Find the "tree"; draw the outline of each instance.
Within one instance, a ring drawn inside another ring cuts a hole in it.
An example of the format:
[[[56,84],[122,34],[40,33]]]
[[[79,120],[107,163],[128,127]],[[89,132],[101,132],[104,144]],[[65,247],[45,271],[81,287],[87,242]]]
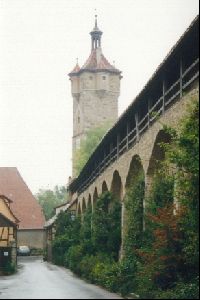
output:
[[[83,220],[82,219],[82,224],[80,232],[80,242],[83,248],[85,253],[89,254],[93,254],[94,252],[94,248],[91,241],[92,241],[92,206],[89,206],[84,213]]]
[[[181,206],[185,207],[185,213],[181,221],[181,229],[184,233],[183,246],[183,254],[185,257],[187,270],[186,275],[193,274],[193,276],[198,276],[199,272],[199,102],[194,100],[194,104],[189,108],[189,113],[182,122],[180,127],[180,131],[174,139],[174,147],[169,150],[169,158],[172,163],[177,165],[177,191],[176,196],[180,205]]]
[[[105,134],[111,126],[111,124],[110,123],[106,123],[98,127],[93,128],[87,131],[86,136],[81,142],[80,148],[76,150],[76,151],[74,155],[74,166],[76,175],[77,177],[80,173],[82,169],[98,145]]]
[[[121,204],[119,200],[114,197],[112,193],[106,192],[101,195],[97,201],[92,218],[92,242],[96,251],[96,252],[100,252],[108,254],[116,260],[118,260],[121,243]]]
[[[180,124],[179,130],[175,131],[170,128],[166,128],[172,135],[172,141],[171,145],[166,145],[166,161],[164,162],[165,170],[168,166],[168,172],[161,178],[160,173],[156,174],[153,184],[152,193],[150,199],[147,217],[152,226],[152,241],[150,246],[145,249],[138,249],[138,253],[142,260],[137,276],[139,293],[146,297],[174,299],[198,299],[199,254],[199,104],[195,101],[187,114]],[[176,166],[176,173],[172,176],[169,171],[172,166]],[[174,193],[176,200],[176,204],[172,203]]]
[[[132,179],[131,183],[127,192],[126,199],[125,198],[126,208],[126,225],[125,244],[125,248],[126,256],[133,255],[133,249],[141,246],[143,235],[143,221],[144,213],[143,204],[145,193],[145,182],[144,175],[141,171],[137,177]]]
[[[174,208],[173,204],[168,204],[164,207],[158,208],[155,214],[148,214],[149,222],[151,221],[153,225],[152,228],[152,237],[151,244],[137,250],[139,257],[137,265],[138,265],[136,277],[136,292],[141,295],[143,299],[159,299],[159,294],[163,294],[161,298],[165,298],[166,291],[172,290],[176,285],[176,284],[185,272],[185,260],[184,260],[182,243],[183,239],[183,234],[180,227],[180,220],[185,212],[184,208],[179,210],[175,215],[174,212]],[[177,295],[174,293],[175,300]]]
[[[36,193],[36,198],[42,207],[43,209],[46,220],[50,219],[54,214],[54,208],[59,205],[65,202],[67,202],[68,198],[68,193],[66,187],[62,186],[61,187],[57,186],[53,190],[47,189],[49,190],[42,189],[41,188],[37,194]]]
[[[53,258],[53,262],[59,265],[63,265],[65,260],[65,255],[68,250],[73,246],[78,245],[80,239],[79,234],[81,226],[80,219],[78,218],[73,219],[71,214],[70,211],[66,212],[61,211],[56,220],[55,225],[56,235],[55,233],[55,238],[53,241],[52,250]]]

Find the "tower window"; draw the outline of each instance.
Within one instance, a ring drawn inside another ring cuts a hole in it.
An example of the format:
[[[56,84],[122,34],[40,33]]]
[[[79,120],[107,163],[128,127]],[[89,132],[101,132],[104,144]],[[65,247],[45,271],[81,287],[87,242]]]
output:
[[[102,76],[102,79],[105,80],[106,80],[106,76]]]
[[[80,124],[80,116],[78,116],[78,124]]]
[[[88,78],[91,80],[93,80],[93,77],[91,76]]]

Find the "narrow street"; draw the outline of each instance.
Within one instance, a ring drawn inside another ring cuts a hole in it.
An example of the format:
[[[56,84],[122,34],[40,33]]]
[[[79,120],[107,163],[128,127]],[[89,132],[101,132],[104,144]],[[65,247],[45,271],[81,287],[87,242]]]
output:
[[[12,276],[4,277],[0,277],[0,299],[121,299],[118,295],[110,293],[105,290],[94,285],[89,284],[79,279],[68,270],[43,262],[41,258],[27,257],[19,258],[19,269],[18,273]]]

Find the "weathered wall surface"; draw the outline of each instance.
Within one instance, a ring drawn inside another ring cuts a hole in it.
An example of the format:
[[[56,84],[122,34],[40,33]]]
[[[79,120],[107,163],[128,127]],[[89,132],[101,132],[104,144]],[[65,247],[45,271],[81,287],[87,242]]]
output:
[[[43,229],[37,229],[39,230],[31,229],[19,230],[18,233],[18,246],[21,246],[26,245],[30,247],[30,248],[43,249],[44,247],[44,243],[45,233]]]
[[[113,74],[106,72],[93,73],[84,71],[78,78],[72,78],[73,113],[73,154],[74,156],[74,151],[80,147],[80,141],[84,138],[87,131],[92,128],[98,127],[102,125],[107,123],[111,126],[117,121],[118,117],[118,99],[120,92],[120,74]],[[78,84],[76,88],[77,80],[79,81],[79,86]],[[73,176],[75,173],[73,165]]]

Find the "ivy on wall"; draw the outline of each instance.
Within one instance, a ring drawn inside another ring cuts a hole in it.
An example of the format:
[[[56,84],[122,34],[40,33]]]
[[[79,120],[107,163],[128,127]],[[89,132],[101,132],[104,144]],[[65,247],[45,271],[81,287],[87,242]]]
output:
[[[129,255],[133,254],[133,249],[137,247],[138,249],[142,243],[143,235],[144,213],[144,209],[143,205],[145,193],[145,180],[143,172],[141,172],[134,178],[133,182],[130,183],[125,200],[126,216],[126,223],[125,228],[126,226],[125,239],[125,255]]]

